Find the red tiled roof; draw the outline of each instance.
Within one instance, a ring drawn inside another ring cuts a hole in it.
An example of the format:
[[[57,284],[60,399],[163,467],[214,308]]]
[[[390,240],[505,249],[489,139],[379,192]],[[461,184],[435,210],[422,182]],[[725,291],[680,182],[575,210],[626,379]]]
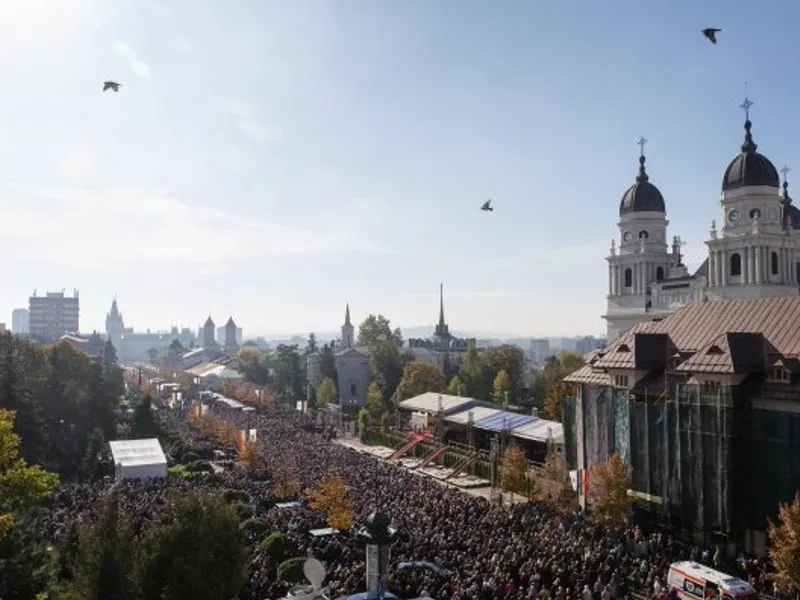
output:
[[[589,385],[606,386],[611,385],[611,379],[608,374],[595,368],[590,364],[580,368],[568,376],[564,378],[564,381],[571,383],[580,383]]]

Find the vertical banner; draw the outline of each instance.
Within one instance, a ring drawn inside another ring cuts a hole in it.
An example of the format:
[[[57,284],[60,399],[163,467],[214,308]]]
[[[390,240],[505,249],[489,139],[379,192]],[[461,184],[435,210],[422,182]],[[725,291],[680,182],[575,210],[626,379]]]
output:
[[[239,433],[239,441],[238,446],[240,451],[244,449],[246,445],[246,431],[242,429]]]
[[[257,440],[257,430],[255,429],[250,429],[248,439],[249,443],[255,443]]]

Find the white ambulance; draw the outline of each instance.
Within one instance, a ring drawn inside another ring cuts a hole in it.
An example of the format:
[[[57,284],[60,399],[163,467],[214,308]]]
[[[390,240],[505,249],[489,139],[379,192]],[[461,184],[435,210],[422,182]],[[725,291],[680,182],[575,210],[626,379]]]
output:
[[[746,581],[740,579],[691,561],[674,562],[670,567],[667,582],[668,591],[674,590],[681,600],[754,600],[758,597],[756,590]]]

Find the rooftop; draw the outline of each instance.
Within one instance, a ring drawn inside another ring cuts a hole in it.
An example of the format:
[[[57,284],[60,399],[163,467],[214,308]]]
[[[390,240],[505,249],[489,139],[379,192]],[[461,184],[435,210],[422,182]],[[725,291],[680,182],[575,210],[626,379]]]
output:
[[[114,462],[124,467],[158,464],[166,464],[166,458],[159,442],[158,439],[151,438],[149,439],[125,440],[118,440],[109,442]]]

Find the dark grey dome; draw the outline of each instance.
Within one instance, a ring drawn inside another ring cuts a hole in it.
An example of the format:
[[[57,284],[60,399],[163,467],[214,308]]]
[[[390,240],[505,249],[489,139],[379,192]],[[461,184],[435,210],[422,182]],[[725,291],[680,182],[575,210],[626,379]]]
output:
[[[788,225],[795,230],[800,230],[800,210],[792,204],[792,200],[788,192],[788,183],[784,180],[783,187],[783,199],[782,203],[783,209],[783,219],[784,225]]]
[[[757,146],[753,140],[751,133],[751,123],[748,119],[745,123],[746,134],[744,143],[741,148],[741,153],[732,160],[725,171],[722,186],[723,192],[747,186],[767,186],[777,188],[781,187],[778,173],[775,167],[769,159],[757,152]]]
[[[664,198],[656,186],[649,182],[649,178],[645,169],[645,163],[646,159],[643,154],[639,159],[640,166],[638,175],[635,183],[626,190],[621,199],[619,212],[620,216],[634,212],[655,212],[666,213]]]

